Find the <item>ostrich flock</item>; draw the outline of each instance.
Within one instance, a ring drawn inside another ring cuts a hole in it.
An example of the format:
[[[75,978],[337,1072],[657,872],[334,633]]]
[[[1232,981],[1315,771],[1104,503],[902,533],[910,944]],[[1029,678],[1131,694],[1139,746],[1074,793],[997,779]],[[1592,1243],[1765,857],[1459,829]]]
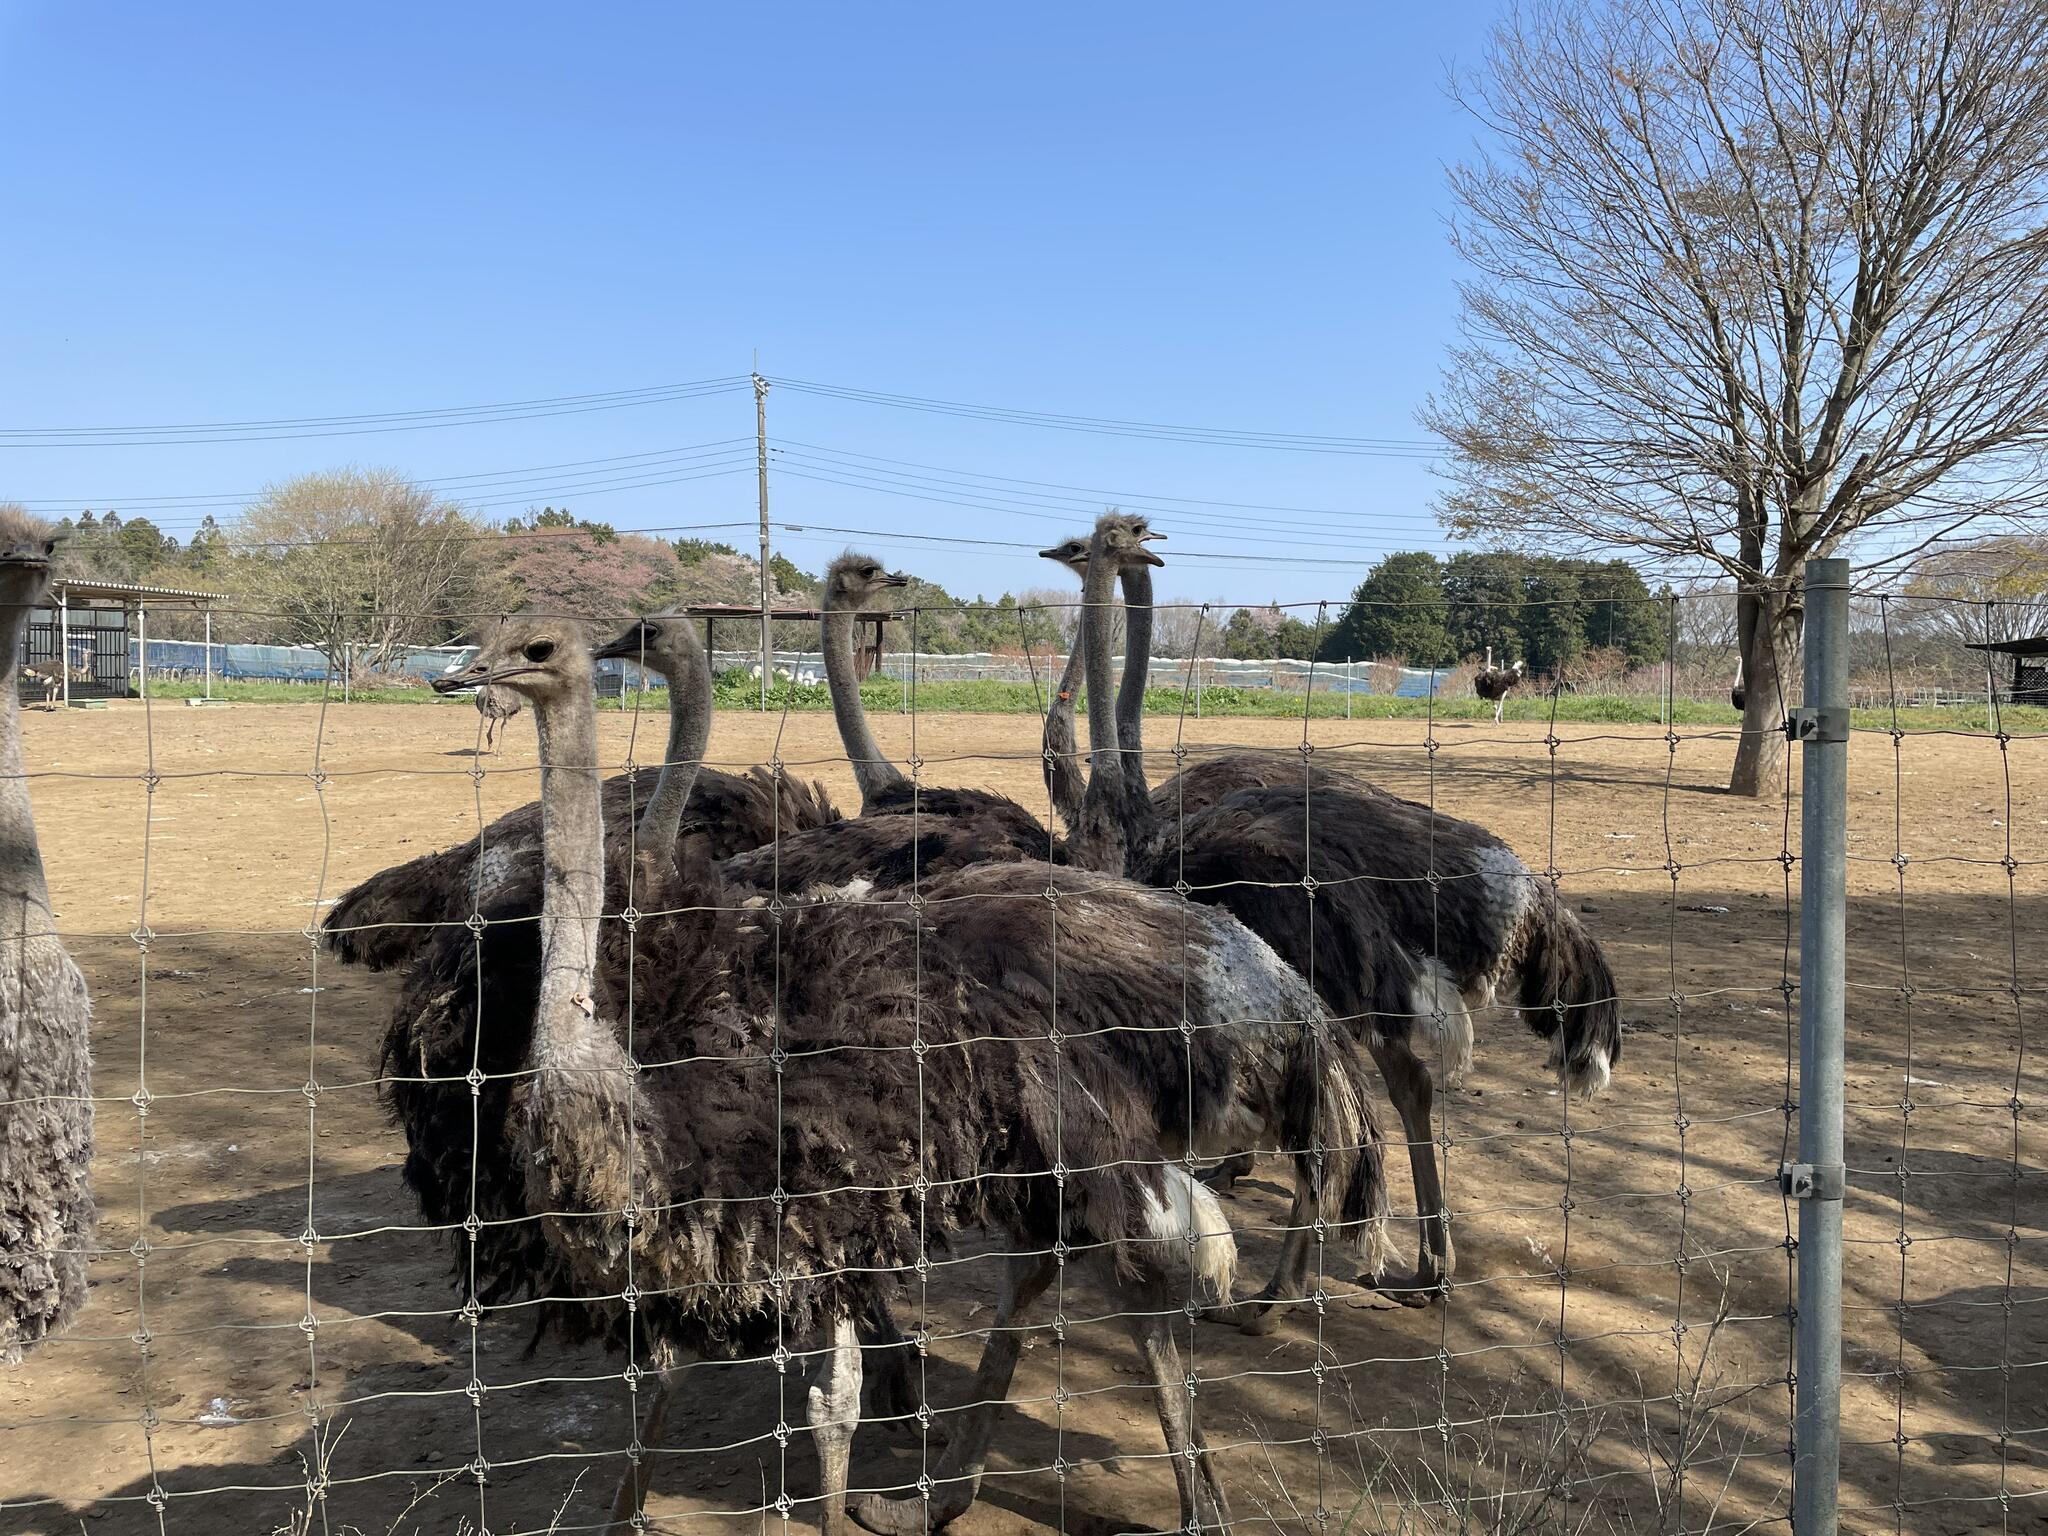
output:
[[[824,1531],[925,1532],[973,1503],[1022,1342],[1018,1319],[1071,1264],[1107,1287],[1141,1354],[1179,1488],[1181,1528],[1229,1523],[1170,1326],[1197,1316],[1260,1333],[1285,1325],[1336,1243],[1354,1252],[1363,1281],[1416,1306],[1440,1297],[1454,1265],[1431,1125],[1434,1092],[1471,1063],[1477,1012],[1517,1009],[1569,1091],[1598,1091],[1622,1048],[1615,981],[1598,942],[1501,839],[1299,752],[1208,755],[1156,787],[1147,781],[1143,734],[1156,534],[1144,519],[1115,513],[1045,555],[1082,577],[1082,628],[1045,726],[1045,770],[1061,830],[1002,795],[908,777],[875,742],[857,690],[855,615],[906,580],[860,554],[831,564],[821,607],[826,676],[860,804],[846,810],[777,769],[728,774],[703,767],[713,721],[710,661],[685,617],[655,613],[599,645],[574,620],[533,614],[504,620],[441,691],[473,690],[489,722],[530,710],[539,738],[540,796],[463,844],[377,873],[335,903],[321,937],[344,962],[399,975],[379,1076],[407,1152],[402,1175],[428,1220],[455,1233],[455,1283],[484,1306],[528,1295],[548,1330],[634,1350],[639,1421],[610,1518],[637,1525],[679,1366],[694,1358],[770,1357],[805,1364]],[[17,678],[26,617],[48,582],[52,529],[0,513],[0,603],[8,607],[0,714],[0,885],[10,960],[0,1004],[0,1351],[17,1356],[77,1313],[92,1222],[86,987],[53,931],[22,766]],[[896,1327],[897,1288],[922,1283],[929,1256],[970,1231],[993,1232],[1010,1257],[981,1362],[930,1477],[905,1497],[848,1496],[848,1465],[866,1377],[872,1416],[935,1428],[922,1389],[923,1346]],[[630,658],[668,681],[669,737],[660,769],[600,775],[593,676],[603,658]],[[1295,1193],[1275,1273],[1257,1294],[1235,1295],[1236,1244],[1215,1189],[1257,1154],[1283,1157]],[[1420,1242],[1412,1269],[1392,1257],[1378,1088],[1399,1116],[1413,1179]],[[1122,677],[1112,671],[1118,587],[1127,617]],[[1075,699],[1084,694],[1088,747],[1076,745]]]

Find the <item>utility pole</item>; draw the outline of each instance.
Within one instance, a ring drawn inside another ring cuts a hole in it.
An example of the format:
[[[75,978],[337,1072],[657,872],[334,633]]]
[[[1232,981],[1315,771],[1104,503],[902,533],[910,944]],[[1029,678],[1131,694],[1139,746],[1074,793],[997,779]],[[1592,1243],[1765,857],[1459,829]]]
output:
[[[759,519],[759,560],[761,617],[760,632],[760,710],[767,712],[769,682],[772,664],[770,607],[770,537],[768,499],[768,454],[765,414],[765,403],[770,385],[757,371],[752,376],[757,409],[757,463]]]

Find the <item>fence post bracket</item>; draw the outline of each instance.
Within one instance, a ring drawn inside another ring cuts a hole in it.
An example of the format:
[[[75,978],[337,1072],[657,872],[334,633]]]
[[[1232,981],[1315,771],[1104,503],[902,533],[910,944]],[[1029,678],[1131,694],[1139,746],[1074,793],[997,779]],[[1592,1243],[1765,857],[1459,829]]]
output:
[[[1785,1162],[1780,1165],[1778,1182],[1782,1193],[1791,1199],[1841,1202],[1845,1197],[1845,1169],[1843,1164],[1820,1164]]]
[[[1814,744],[1845,743],[1850,740],[1850,712],[1846,706],[1824,706],[1820,707],[1799,707],[1789,710],[1783,729],[1789,741]]]

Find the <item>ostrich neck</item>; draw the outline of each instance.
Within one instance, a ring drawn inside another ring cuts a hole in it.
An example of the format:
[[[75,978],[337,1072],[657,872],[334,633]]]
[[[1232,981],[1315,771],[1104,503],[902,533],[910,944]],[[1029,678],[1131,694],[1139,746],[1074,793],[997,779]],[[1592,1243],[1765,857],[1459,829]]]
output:
[[[1085,647],[1081,624],[1077,624],[1075,634],[1054,697],[1049,703],[1041,747],[1054,756],[1046,765],[1049,788],[1055,808],[1071,830],[1078,827],[1084,796],[1084,780],[1075,754],[1076,697],[1082,687]]]
[[[1069,844],[1070,856],[1079,865],[1121,875],[1128,849],[1124,832],[1124,782],[1116,726],[1111,667],[1114,572],[1113,563],[1097,550],[1084,580],[1083,645],[1087,683],[1090,773],[1082,808],[1081,825]]]
[[[821,623],[823,655],[833,710],[845,750],[861,792],[864,808],[882,789],[904,782],[904,775],[883,754],[872,733],[860,695],[853,640],[856,617],[852,610],[827,605]]]
[[[33,818],[22,749],[18,673],[29,610],[25,606],[0,607],[0,899],[10,909],[18,898],[24,905],[19,917],[7,910],[4,921],[4,938],[29,932],[48,932],[51,926],[46,878]]]
[[[1128,791],[1133,797],[1150,797],[1143,761],[1142,722],[1151,651],[1154,615],[1152,575],[1149,566],[1133,565],[1120,574],[1125,605],[1126,653],[1124,669],[1116,698],[1116,716],[1119,742],[1125,753],[1124,772]]]
[[[543,893],[540,921],[541,975],[535,1023],[533,1066],[539,1070],[600,1062],[619,1053],[610,1029],[597,1020],[592,995],[596,970],[599,919],[604,897],[603,833],[594,705],[587,691],[572,700],[537,702],[534,710],[540,749]]]
[[[682,668],[668,676],[670,724],[665,760],[654,791],[641,817],[640,847],[655,857],[658,867],[672,859],[682,817],[705,756],[710,732],[712,687],[708,659],[700,652],[689,657]]]

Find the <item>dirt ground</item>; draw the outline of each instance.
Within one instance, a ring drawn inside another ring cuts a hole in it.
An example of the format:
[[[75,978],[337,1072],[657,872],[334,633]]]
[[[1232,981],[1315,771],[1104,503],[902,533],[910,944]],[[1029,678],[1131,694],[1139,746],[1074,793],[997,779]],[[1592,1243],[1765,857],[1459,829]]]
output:
[[[305,940],[323,900],[376,869],[457,840],[534,792],[532,731],[515,722],[498,757],[474,761],[475,715],[458,707],[153,706],[28,716],[33,792],[60,921],[95,995],[102,1256],[80,1328],[0,1377],[0,1532],[534,1531],[598,1526],[632,1432],[622,1360],[545,1343],[530,1354],[524,1310],[460,1318],[446,1232],[424,1231],[396,1173],[403,1145],[379,1109],[374,1062],[396,983],[340,969]],[[1788,1212],[1774,1185],[1787,1128],[1787,806],[1719,794],[1734,744],[1723,735],[1569,726],[1552,756],[1539,727],[1442,724],[1432,752],[1421,722],[1315,722],[1311,739],[1394,788],[1497,829],[1537,868],[1553,866],[1623,977],[1631,1036],[1606,1097],[1568,1109],[1542,1071],[1542,1048],[1508,1018],[1486,1020],[1473,1079],[1442,1099],[1459,1282],[1446,1303],[1411,1311],[1357,1290],[1334,1253],[1329,1298],[1259,1339],[1204,1323],[1182,1344],[1240,1521],[1315,1531],[1318,1502],[1359,1532],[1439,1529],[1394,1523],[1399,1487],[1526,1491],[1527,1530],[1734,1530],[1788,1508]],[[2048,984],[2048,740],[1872,735],[1852,748],[1845,1531],[2048,1531],[2048,1208],[2039,1039]],[[1055,1525],[1090,1533],[1173,1523],[1174,1488],[1137,1360],[1104,1295],[1074,1286],[1063,1347],[1041,1309],[968,1536]],[[806,1521],[816,1468],[800,1428],[801,1379],[761,1362],[694,1367],[661,1447],[652,1508],[664,1529],[752,1533],[785,1489]],[[1032,720],[973,716],[918,719],[915,750],[933,781],[998,786],[1042,808]],[[995,1291],[995,1261],[968,1251],[933,1274],[928,1395],[941,1409],[961,1402]],[[853,799],[828,718],[722,715],[712,751],[725,765],[780,758]],[[1272,1264],[1286,1175],[1267,1165],[1228,1202],[1251,1288]],[[914,1483],[923,1453],[914,1429],[867,1428],[854,1453],[862,1486]],[[1188,745],[1299,743],[1299,723],[1189,721]],[[1155,781],[1171,771],[1172,722],[1153,725]],[[633,720],[605,717],[605,750],[623,760]],[[908,757],[910,721],[878,720],[885,747]],[[645,720],[638,756],[659,756],[661,721]]]

